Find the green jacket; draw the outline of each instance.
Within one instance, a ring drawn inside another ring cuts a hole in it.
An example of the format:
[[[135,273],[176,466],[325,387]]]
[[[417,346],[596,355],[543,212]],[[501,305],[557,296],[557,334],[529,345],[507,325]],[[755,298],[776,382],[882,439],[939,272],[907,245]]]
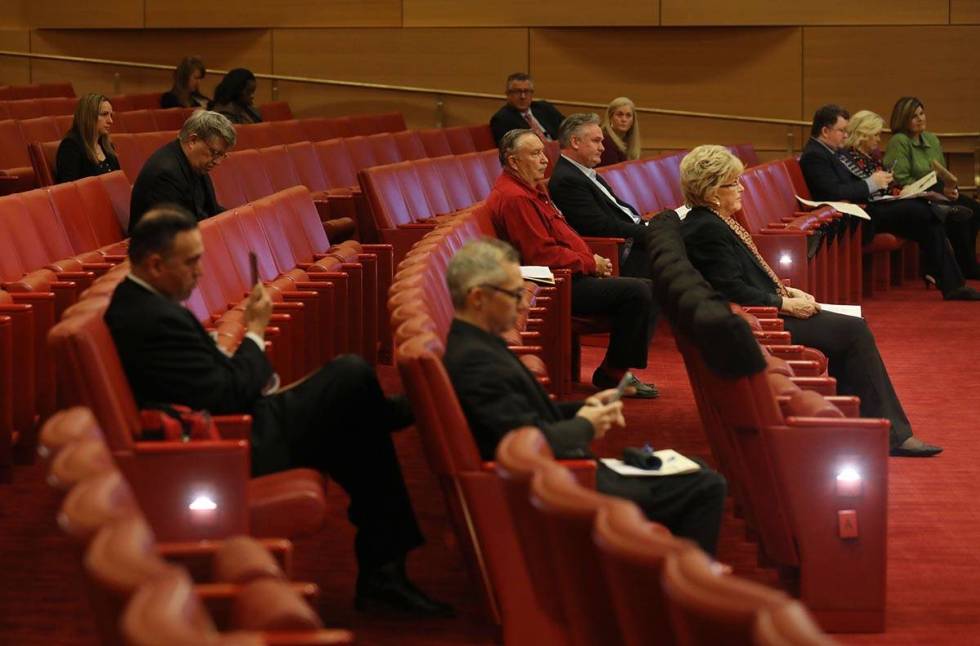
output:
[[[920,137],[920,141],[916,142],[905,134],[894,134],[888,143],[883,161],[885,169],[892,168],[895,181],[899,185],[904,186],[917,180],[933,170],[931,163],[934,159],[945,166],[945,161],[941,144],[937,136],[928,132],[923,132]]]

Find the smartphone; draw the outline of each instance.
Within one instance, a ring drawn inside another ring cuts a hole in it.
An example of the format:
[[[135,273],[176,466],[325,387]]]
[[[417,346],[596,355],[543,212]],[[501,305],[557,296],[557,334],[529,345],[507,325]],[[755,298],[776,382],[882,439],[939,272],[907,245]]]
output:
[[[631,381],[632,377],[631,372],[627,371],[623,376],[616,388],[616,392],[612,395],[606,403],[612,403],[620,400],[625,393],[625,391]]]
[[[254,252],[250,251],[249,254],[249,261],[250,273],[251,285],[253,286],[259,283],[258,265],[257,256]]]

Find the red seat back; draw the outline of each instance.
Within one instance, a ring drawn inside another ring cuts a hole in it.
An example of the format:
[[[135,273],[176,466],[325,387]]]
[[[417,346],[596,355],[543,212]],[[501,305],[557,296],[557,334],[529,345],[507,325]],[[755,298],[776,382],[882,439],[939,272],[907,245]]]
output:
[[[153,111],[154,122],[160,130],[180,130],[187,119],[193,112],[195,108],[176,107],[178,108],[157,109]]]
[[[284,144],[289,144],[297,142],[310,141],[303,127],[302,123],[298,120],[288,119],[290,120],[266,120],[280,142]]]
[[[299,177],[301,184],[307,187],[312,191],[325,191],[330,188],[313,144],[307,140],[286,145],[286,149]]]
[[[434,128],[430,129],[423,129],[417,131],[418,136],[428,156],[431,157],[450,155],[454,154],[443,129],[439,128]]]
[[[270,147],[259,149],[259,157],[274,191],[282,190],[303,184],[293,163],[289,153],[284,145],[278,145]],[[243,159],[244,163],[249,163],[248,159]]]
[[[278,121],[293,120],[293,115],[290,107],[287,101],[275,101],[264,103],[259,106],[260,112],[264,121]]]
[[[143,109],[115,113],[114,118],[116,129],[121,132],[135,133],[152,132],[164,129],[159,127],[154,117],[155,109]]]
[[[346,144],[346,140],[341,137],[329,140],[317,142],[315,146],[323,172],[329,186],[334,188],[353,187],[358,185],[357,174],[357,169]]]
[[[478,151],[473,141],[469,126],[458,126],[443,129],[444,134],[453,154],[462,154]]]

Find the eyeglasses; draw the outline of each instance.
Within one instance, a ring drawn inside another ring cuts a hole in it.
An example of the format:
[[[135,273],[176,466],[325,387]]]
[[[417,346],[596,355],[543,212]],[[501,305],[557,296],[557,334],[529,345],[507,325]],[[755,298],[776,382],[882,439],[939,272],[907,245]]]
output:
[[[508,89],[506,94],[513,95],[534,95],[534,89]]]
[[[514,299],[516,305],[520,305],[524,298],[526,291],[524,287],[517,288],[513,290],[509,290],[495,285],[486,284],[482,284],[478,286],[487,289],[509,296]]]
[[[228,156],[228,152],[216,149],[210,145],[202,139],[198,138],[198,140],[202,142],[208,150],[210,157],[213,161],[219,162]]]
[[[719,186],[722,188],[742,189],[744,188],[740,180],[737,179],[735,182],[723,184]]]

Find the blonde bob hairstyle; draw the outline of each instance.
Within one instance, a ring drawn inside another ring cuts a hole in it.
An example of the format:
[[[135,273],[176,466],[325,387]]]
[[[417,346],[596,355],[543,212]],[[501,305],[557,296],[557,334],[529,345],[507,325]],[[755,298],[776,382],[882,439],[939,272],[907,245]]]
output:
[[[744,171],[744,164],[726,148],[719,145],[703,145],[695,148],[682,159],[680,166],[680,184],[686,203],[690,206],[714,206],[711,197],[724,184],[732,182]]]
[[[601,127],[604,133],[621,152],[625,154],[628,160],[634,160],[639,159],[642,147],[638,118],[634,104],[628,97],[617,97],[611,101],[606,110]],[[623,138],[616,133],[612,126],[612,116],[619,108],[628,107],[633,115],[633,124]]]
[[[855,113],[851,118],[847,126],[847,137],[844,144],[846,148],[859,149],[866,142],[882,131],[884,127],[884,119],[879,115],[871,111],[866,110],[862,110]]]

